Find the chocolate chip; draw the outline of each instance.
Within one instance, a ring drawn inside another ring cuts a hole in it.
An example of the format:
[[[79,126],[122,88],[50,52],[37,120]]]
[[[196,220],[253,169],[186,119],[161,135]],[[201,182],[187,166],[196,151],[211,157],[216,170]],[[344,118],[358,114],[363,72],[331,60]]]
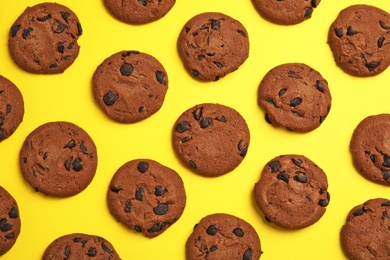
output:
[[[377,44],[378,48],[382,48],[383,44],[383,43],[385,39],[384,37],[380,37],[377,42]]]
[[[213,236],[218,232],[218,228],[217,230],[215,223],[214,225],[210,225],[206,230],[206,233],[209,235]]]
[[[196,70],[191,70],[191,74],[196,77],[199,76],[200,73]]]
[[[225,116],[220,116],[222,117],[216,117],[215,120],[225,123],[227,122],[227,120]]]
[[[340,28],[335,28],[334,30],[337,37],[340,38],[343,36],[343,28],[339,27]]]
[[[28,28],[24,30],[22,34],[23,39],[27,39],[27,38],[31,33],[33,30],[32,28]]]
[[[183,143],[185,143],[190,141],[191,139],[192,141],[192,137],[191,136],[187,136],[180,141]]]
[[[358,33],[359,32],[351,28],[353,27],[349,26],[347,29],[347,33],[345,33],[349,36],[352,36]]]
[[[324,92],[322,83],[318,80],[317,80],[315,85],[316,89],[323,93]]]
[[[130,64],[126,63],[122,65],[120,69],[121,76],[122,75],[127,77],[131,75],[133,71],[133,66]]]
[[[390,167],[390,157],[387,155],[383,155],[383,159],[384,163],[383,161],[382,166],[386,167]]]
[[[87,240],[83,239],[80,237],[75,237],[73,240],[73,242],[77,243],[81,243],[82,244],[82,248],[84,248],[86,243],[87,243]]]
[[[168,211],[168,205],[163,203],[157,202],[157,206],[153,208],[153,212],[157,215],[165,215]]]
[[[277,179],[281,180],[287,183],[289,182],[289,175],[284,172],[282,172],[277,175]]]
[[[65,45],[66,41],[61,41],[63,42],[59,42],[57,45],[57,51],[62,54],[64,53],[64,43]]]
[[[61,16],[68,24],[68,18],[69,18],[71,14],[68,12],[61,12]]]
[[[311,0],[311,3],[312,7],[316,8],[317,6],[317,0]]]
[[[148,230],[149,234],[150,233],[160,232],[161,230],[161,228],[157,225],[159,224],[153,224],[153,226],[149,229]]]
[[[221,25],[219,20],[211,19],[211,27],[213,30],[217,30],[220,29]]]
[[[148,5],[147,4],[147,0],[138,0],[138,2],[144,6]]]
[[[88,154],[87,148],[86,147],[84,143],[85,142],[82,142],[79,147],[80,147],[80,148],[83,153],[84,154]]]
[[[8,219],[3,218],[1,219],[0,220],[0,231],[5,232],[10,231],[12,229],[12,225],[9,224],[7,220]]]
[[[103,102],[106,104],[104,105],[110,106],[116,103],[117,99],[117,97],[114,93],[110,92],[106,93],[103,97]]]
[[[299,117],[303,117],[304,116],[300,113],[296,111],[291,111],[291,113],[295,116]],[[292,129],[291,131],[293,131]]]
[[[240,228],[235,228],[233,231],[234,234],[238,237],[243,237],[244,235],[244,233],[242,229]]]
[[[76,145],[75,141],[73,139],[69,141],[64,147],[65,148],[69,149],[73,149]]]
[[[190,125],[187,121],[183,121],[183,122],[178,123],[175,128],[175,131],[179,133],[183,133],[188,130],[190,129]]]
[[[60,21],[58,21],[57,19],[56,24],[53,25],[53,31],[56,33],[63,33],[64,31],[67,27],[65,24]]]
[[[275,160],[276,161],[272,161],[267,165],[271,168],[271,172],[273,173],[276,172],[280,169],[281,165],[279,161]]]
[[[380,205],[384,207],[389,207],[390,205],[390,200],[388,200],[384,202]]]
[[[224,67],[222,63],[216,61],[212,62],[219,68],[223,68]]]
[[[197,169],[197,167],[196,163],[192,160],[189,161],[189,166],[193,169]]]
[[[359,208],[355,210],[355,211],[351,214],[356,217],[356,216],[360,216],[364,214],[365,211],[363,207],[361,208]]]
[[[148,170],[149,164],[148,166],[148,162],[142,161],[137,165],[137,169],[140,173],[144,173]]]
[[[125,203],[125,205],[124,212],[126,213],[130,213],[131,211],[132,206],[132,202],[131,200],[127,200]]]
[[[389,30],[390,28],[390,26],[386,25],[383,21],[379,21],[380,26],[384,29],[387,30]]]
[[[141,227],[138,226],[134,226],[134,230],[140,233],[141,231],[142,233],[142,231]]]
[[[247,34],[243,31],[241,30],[237,30],[238,33],[244,37],[247,38]]]
[[[243,260],[252,260],[252,251],[249,247],[244,253],[243,258]]]
[[[289,105],[292,107],[296,107],[301,104],[302,100],[301,98],[295,98],[291,100]]]
[[[165,76],[166,76],[164,72],[158,71],[156,73],[156,77],[157,81],[161,84],[166,85],[167,83],[168,82],[164,81]]]
[[[318,205],[322,207],[326,207],[328,205],[328,201],[324,199],[321,199],[318,201]]]
[[[66,245],[64,249],[64,252],[63,252],[66,257],[65,259],[68,259],[66,258],[70,257],[71,253],[70,246],[68,245]]]
[[[52,63],[49,67],[50,69],[54,69],[58,67],[58,66],[55,62],[53,65]]]
[[[19,213],[17,208],[16,207],[12,207],[8,214],[9,217],[13,219],[16,218],[20,217],[19,216]]]
[[[287,90],[287,88],[285,88],[281,89],[278,93],[279,98],[280,97],[284,95]]]
[[[377,68],[380,64],[379,62],[371,62],[365,65],[369,70],[370,71],[372,71]]]
[[[15,37],[20,28],[20,25],[14,25],[13,27],[12,25],[10,32],[11,30],[11,36],[14,37]]]
[[[383,178],[386,182],[390,177],[390,170],[382,170],[381,172],[383,176]]]
[[[302,165],[303,161],[300,159],[296,159],[292,158],[292,162],[297,166],[301,168],[303,168]]]
[[[136,200],[142,201],[143,200],[143,196],[144,188],[140,187],[137,187],[135,195]]]
[[[65,162],[64,165],[67,171],[70,171],[73,159],[73,157],[68,158]]]
[[[72,165],[73,170],[77,172],[81,171],[83,167],[82,163],[82,159],[80,158],[75,158],[77,159],[73,160]]]
[[[214,246],[210,247],[210,252],[213,252],[219,249],[218,248],[217,246]]]
[[[313,11],[313,9],[311,8],[306,8],[305,10],[304,17],[308,17],[312,15]]]
[[[204,129],[208,127],[212,124],[212,119],[208,117],[204,118],[202,118],[200,122],[200,126],[203,130]]]
[[[77,23],[78,35],[82,35],[83,30],[82,27],[80,23]]]
[[[200,120],[200,119],[202,116],[203,107],[199,107],[192,112],[193,115],[195,120]]]
[[[15,234],[13,232],[8,234],[4,237],[7,239],[14,239],[15,238]]]
[[[297,172],[295,173],[296,175],[292,178],[296,181],[302,183],[307,183],[308,181],[307,175],[303,172]]]
[[[165,187],[161,186],[156,186],[155,189],[155,195],[158,196],[163,196],[167,191]]]
[[[122,188],[115,186],[110,186],[110,190],[113,192],[118,193],[120,193],[118,192],[122,190]]]
[[[108,253],[113,253],[113,250],[106,245],[104,240],[101,245],[103,250]]]
[[[50,19],[51,19],[52,15],[51,17],[51,14],[48,14],[48,15],[41,17],[37,17],[37,20],[41,22],[44,22]]]
[[[248,145],[246,144],[241,140],[240,140],[237,146],[239,151],[240,151],[240,155],[241,157],[245,157],[248,149]]]
[[[95,257],[97,255],[97,251],[95,247],[90,247],[87,252],[87,255],[91,257]]]
[[[388,211],[384,211],[383,210],[381,219],[390,219],[390,217],[387,212]]]

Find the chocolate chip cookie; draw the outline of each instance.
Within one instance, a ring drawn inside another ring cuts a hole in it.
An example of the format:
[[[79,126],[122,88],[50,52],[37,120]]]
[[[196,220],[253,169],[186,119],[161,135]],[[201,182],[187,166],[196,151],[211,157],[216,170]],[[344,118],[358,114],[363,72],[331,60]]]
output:
[[[150,238],[158,236],[165,231],[180,218],[184,210],[186,203],[186,194],[183,181],[178,173],[171,169],[155,161],[148,159],[136,159],[126,163],[119,168],[113,177],[110,184],[107,196],[107,200],[110,212],[117,220],[129,228],[141,233]]]
[[[24,114],[24,102],[22,94],[16,85],[6,78],[0,75],[0,142],[12,135],[16,130],[19,126],[23,120]]]
[[[249,42],[247,30],[240,22],[233,18],[221,13],[213,12],[209,12],[196,15],[187,22],[182,29],[179,36],[177,45],[179,54],[186,69],[194,78],[205,81],[214,81],[236,70],[249,57]]]
[[[126,123],[132,123],[140,121],[149,117],[155,113],[162,107],[168,87],[168,76],[162,64],[155,58],[148,54],[135,51],[122,51],[112,55],[103,61],[97,68],[93,76],[93,91],[95,99],[102,110],[111,118],[119,122]]]
[[[78,56],[80,47],[77,42],[78,38],[82,35],[82,28],[79,20],[75,13],[65,6],[55,3],[41,3],[32,7],[28,7],[17,19],[11,27],[9,34],[9,50],[12,58],[19,67],[28,72],[42,74],[49,74],[62,73],[72,64]]]
[[[256,204],[263,213],[266,221],[286,229],[300,229],[311,225],[318,221],[324,214],[329,203],[330,197],[328,190],[327,176],[322,169],[309,159],[302,155],[296,155],[295,154],[278,156],[267,163],[263,170],[259,181],[255,184],[254,193]]]
[[[367,5],[352,5],[342,10],[329,28],[328,39],[328,43],[330,47],[337,65],[347,73],[356,76],[364,77],[377,75],[385,70],[390,64],[390,42],[388,36],[390,32],[390,14],[383,10],[373,6]]]
[[[58,121],[60,122],[48,122],[38,127],[27,136],[24,142],[20,152],[19,164],[24,178],[29,185],[37,191],[49,196],[58,197],[67,197],[75,195],[85,189],[91,182],[95,174],[97,166],[97,152],[95,144],[87,132],[80,127],[72,123]]]
[[[234,169],[240,164],[247,154],[250,138],[250,133],[248,127],[244,118],[234,109],[224,105],[218,104],[205,103],[197,105],[184,112],[177,120],[174,125],[172,138],[174,151],[182,162],[191,170],[204,176],[214,177],[228,173]]]
[[[332,98],[327,82],[318,71],[305,64],[299,63],[287,63],[275,67],[266,74],[259,85],[258,94],[258,104],[265,112],[266,121],[275,126],[284,127],[291,131],[304,132],[308,132],[317,128],[323,123],[331,109],[331,102]]]
[[[214,214],[208,215],[201,219],[199,223],[195,225],[193,232],[189,237],[186,244],[186,259],[190,260],[201,259],[237,259],[250,260],[259,259],[262,253],[261,248],[260,239],[254,228],[246,221],[235,216],[223,213]]]

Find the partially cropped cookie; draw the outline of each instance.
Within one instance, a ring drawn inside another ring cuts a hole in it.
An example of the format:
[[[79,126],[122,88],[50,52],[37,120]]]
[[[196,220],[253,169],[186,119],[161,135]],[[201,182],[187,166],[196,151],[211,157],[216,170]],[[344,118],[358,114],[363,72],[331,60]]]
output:
[[[19,163],[25,181],[33,188],[37,191],[49,196],[58,197],[67,197],[72,196],[84,190],[90,184],[95,174],[97,166],[97,152],[95,144],[87,132],[80,127],[72,123],[59,121],[60,122],[49,122],[42,125],[33,130],[26,138],[20,151]]]
[[[97,68],[93,76],[93,91],[95,99],[102,110],[113,120],[124,123],[132,123],[140,121],[149,117],[155,113],[162,107],[168,87],[168,76],[162,64],[155,58],[148,54],[135,51],[122,51],[112,55],[103,61]]]
[[[82,28],[79,20],[75,13],[65,6],[55,3],[41,3],[32,7],[28,7],[17,19],[11,27],[9,34],[9,50],[12,58],[18,66],[24,70],[32,73],[49,74],[62,73],[72,64],[78,56],[80,48],[77,41],[82,32]]]
[[[249,56],[249,42],[247,30],[238,20],[221,13],[211,12],[197,14],[187,22],[182,29],[179,36],[177,45],[179,54],[186,69],[194,78],[205,81],[214,81],[238,69]]]
[[[249,223],[242,219],[232,215],[223,213],[217,213],[208,215],[201,219],[199,223],[195,225],[194,229],[187,241],[186,246],[186,259],[189,260],[203,259],[216,260],[223,259],[252,260],[259,259],[262,253],[261,248],[260,239],[256,231]]]
[[[180,115],[174,125],[172,138],[174,151],[182,162],[190,169],[199,174],[210,177],[220,176],[233,170],[240,164],[247,154],[250,138],[250,133],[248,127],[244,118],[234,109],[224,105],[218,104],[205,103],[197,105],[187,110]]]
[[[309,132],[319,127],[325,120],[331,108],[331,94],[327,82],[318,71],[305,64],[299,63],[287,63],[275,67],[266,74],[259,85],[258,94],[258,104],[265,112],[265,117],[268,122],[275,126],[287,128],[288,130],[300,132]]]
[[[0,75],[0,142],[13,134],[19,126],[23,120],[24,114],[24,102],[22,94],[16,85],[12,82],[6,78]]]
[[[341,245],[345,256],[349,259],[388,259],[390,254],[390,249],[388,244],[390,233],[390,200],[382,198],[374,198],[376,199],[371,199],[360,205],[358,205],[352,208],[347,217],[346,222],[342,227],[340,235]]]
[[[158,20],[166,15],[172,8],[177,0],[104,0],[104,4],[111,14],[121,21],[131,24],[144,24],[152,22]]]
[[[390,186],[390,148],[388,144],[390,140],[389,130],[390,126],[390,114],[379,114],[377,115],[369,116],[365,118],[358,124],[353,133],[350,144],[350,149],[354,165],[359,172],[367,179],[377,183]]]
[[[186,203],[186,194],[184,184],[180,176],[176,171],[150,159],[136,159],[128,162],[121,166],[116,172],[111,181],[108,192],[107,197],[108,206],[111,213],[116,219],[130,229],[134,230],[143,234],[147,237],[156,237],[165,231],[180,218],[184,210]]]
[[[10,250],[16,242],[21,230],[21,223],[18,206],[16,201],[9,192],[0,185],[0,256],[4,254]]]
[[[390,14],[384,10],[368,5],[352,5],[342,10],[329,28],[328,39],[328,43],[330,47],[337,65],[347,73],[356,76],[364,77],[377,75],[385,70],[390,64],[390,42],[388,36],[390,32]]]
[[[99,236],[87,234],[79,233],[72,233],[59,237],[52,242],[46,249],[42,257],[42,260],[54,260],[58,259],[81,260],[98,259],[117,260],[121,259],[113,246],[110,242],[103,238]]]
[[[308,158],[302,155],[297,155],[292,154],[288,155],[281,155],[276,157],[267,163],[263,169],[260,179],[255,185],[254,190],[254,195],[256,203],[259,208],[263,213],[266,221],[286,229],[299,229],[307,227],[318,221],[324,214],[329,203],[330,197],[328,190],[327,176],[323,170]]]
[[[252,0],[253,3],[257,11],[266,19],[274,23],[278,24],[287,25],[291,25],[300,23],[308,19],[312,16],[314,10],[319,4],[321,0],[291,0],[287,1],[279,0]]]

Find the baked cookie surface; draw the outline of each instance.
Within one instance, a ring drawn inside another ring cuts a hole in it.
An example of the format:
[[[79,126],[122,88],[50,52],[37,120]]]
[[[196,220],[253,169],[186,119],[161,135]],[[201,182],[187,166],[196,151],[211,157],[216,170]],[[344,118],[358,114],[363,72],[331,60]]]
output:
[[[233,18],[221,13],[211,12],[199,14],[190,19],[184,26],[179,35],[177,46],[179,54],[186,69],[190,74],[194,78],[205,81],[214,81],[236,70],[249,57],[249,42],[247,30],[240,22]]]
[[[75,13],[65,6],[55,3],[41,3],[32,7],[28,7],[17,19],[11,27],[8,40],[9,50],[12,58],[19,67],[28,72],[42,74],[51,74],[62,73],[72,64],[78,56],[80,48],[77,42],[78,38],[82,35],[82,28],[79,20]]]

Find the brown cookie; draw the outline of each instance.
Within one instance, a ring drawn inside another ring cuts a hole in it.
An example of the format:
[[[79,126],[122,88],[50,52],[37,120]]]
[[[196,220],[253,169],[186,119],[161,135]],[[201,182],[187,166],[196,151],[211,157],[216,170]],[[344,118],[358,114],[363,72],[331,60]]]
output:
[[[24,142],[20,152],[19,164],[24,178],[28,184],[38,191],[49,196],[58,197],[67,197],[75,195],[85,189],[91,182],[95,174],[97,166],[97,152],[95,144],[87,132],[75,124],[68,122],[49,122],[38,127],[27,136]]]
[[[43,255],[42,260],[53,260],[57,259],[78,260],[100,259],[111,260],[119,260],[121,259],[111,243],[103,238],[95,235],[86,234],[78,233],[73,233],[62,236],[54,240],[45,250]]]
[[[12,135],[19,126],[23,120],[24,114],[24,102],[23,97],[19,89],[11,81],[4,77],[0,75],[0,142],[5,139]]]
[[[253,4],[260,15],[271,22],[278,24],[287,25],[291,25],[300,23],[310,18],[314,10],[319,4],[321,0],[291,0],[287,1],[279,0],[252,0]]]
[[[244,220],[232,215],[221,213],[216,214],[212,214],[202,218],[200,222],[196,224],[192,233],[189,237],[186,244],[186,260],[205,259],[213,260],[225,259],[250,260],[259,259],[262,253],[261,248],[260,239],[256,231],[249,223]]]
[[[21,222],[19,214],[19,211],[17,203],[13,197],[0,185],[0,201],[1,199],[0,206],[0,256],[4,254],[10,250],[16,242],[21,230]]]
[[[354,76],[364,77],[377,75],[385,70],[390,64],[390,42],[388,36],[390,32],[390,14],[385,11],[373,6],[365,5],[352,5],[342,10],[330,27],[328,35],[328,43],[330,47],[337,65],[346,72]]]
[[[340,239],[342,248],[345,255],[348,259],[389,259],[390,251],[389,245],[390,227],[390,202],[388,199],[378,198],[367,200],[364,204],[356,206],[349,212],[346,222],[342,228],[340,234]]]
[[[246,156],[250,139],[250,133],[247,125],[243,117],[235,109],[219,104],[214,104],[206,103],[197,105],[184,112],[177,120],[174,125],[172,138],[174,151],[180,159],[187,167],[195,172],[205,176],[213,177],[225,174],[236,168]]]
[[[109,12],[118,19],[126,23],[133,24],[144,24],[152,22],[157,20],[165,16],[171,9],[175,5],[176,0],[104,0],[104,3]]]
[[[42,74],[50,74],[61,73],[73,63],[79,54],[79,46],[77,41],[82,32],[82,28],[78,18],[75,13],[65,6],[55,3],[41,3],[32,7],[28,7],[17,19],[12,26],[9,33],[9,50],[12,58],[19,67],[28,72]]]
[[[355,129],[352,136],[350,144],[350,149],[352,156],[353,162],[357,170],[367,179],[380,184],[386,185],[390,185],[390,148],[388,144],[390,141],[389,129],[390,125],[390,114],[380,114],[376,115],[370,116],[362,120]]]
[[[147,237],[156,237],[165,231],[180,218],[184,210],[186,203],[186,194],[183,182],[180,176],[173,170],[155,161],[148,159],[138,159],[127,162],[119,168],[113,177],[110,184],[107,196],[107,200],[110,212],[118,221],[123,223],[128,228],[144,234]]]
[[[221,13],[211,12],[199,14],[190,19],[184,26],[179,36],[177,45],[179,54],[188,72],[196,79],[207,81],[214,81],[236,70],[249,57],[249,43],[248,34],[244,26],[238,21],[233,18]]]
[[[101,109],[111,118],[119,122],[128,123],[132,123],[140,121],[149,117],[156,112],[162,107],[168,87],[168,77],[164,68],[160,62],[152,56],[147,54],[136,51],[122,51],[112,55],[103,61],[97,68],[93,76],[93,92],[96,100]]]
[[[306,157],[301,155],[282,155],[276,157],[267,163],[263,170],[259,181],[255,184],[254,191],[255,202],[264,215],[266,221],[286,229],[300,229],[311,225],[318,221],[323,215],[330,200],[330,196],[327,190],[328,186],[327,177],[323,170]]]
[[[273,125],[287,128],[288,130],[300,132],[309,132],[319,127],[325,119],[330,111],[332,98],[327,82],[320,73],[307,65],[299,63],[287,63],[275,67],[268,72],[264,77],[259,86],[258,93],[258,105],[265,111],[266,121]]]

